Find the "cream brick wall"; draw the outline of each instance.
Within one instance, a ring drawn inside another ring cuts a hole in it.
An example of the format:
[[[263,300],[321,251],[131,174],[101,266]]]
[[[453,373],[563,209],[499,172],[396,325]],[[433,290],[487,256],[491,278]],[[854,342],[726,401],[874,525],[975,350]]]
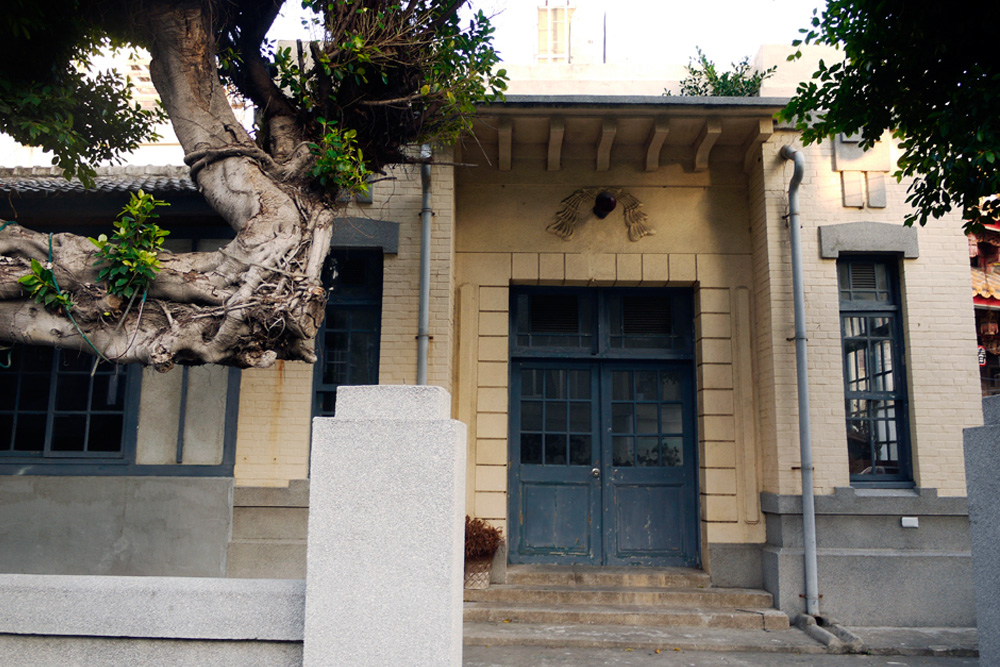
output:
[[[914,475],[917,486],[936,488],[940,495],[965,495],[961,429],[981,422],[973,313],[969,288],[967,244],[957,215],[933,221],[918,231],[920,258],[900,260]],[[836,261],[819,257],[818,226],[866,220],[900,225],[907,209],[905,194],[907,184],[887,179],[887,208],[843,208],[839,173],[833,171],[831,142],[805,148],[806,171],[800,190],[812,430],[816,492],[822,494],[849,485]],[[762,168],[751,175],[752,184],[766,181],[763,200],[752,202],[753,265],[757,308],[757,338],[755,372],[760,408],[759,424],[764,465],[764,489],[776,493],[800,493],[798,426],[793,329],[789,243],[784,217],[787,210],[787,186],[793,166],[776,154],[785,143],[801,148],[790,131],[776,134],[764,148]]]
[[[242,381],[235,472],[235,484],[251,486],[286,486],[290,480],[307,478],[310,445],[313,367],[307,364],[278,362],[273,369],[244,371]],[[375,185],[372,204],[350,206],[344,215],[400,222],[399,253],[384,257],[384,269],[379,380],[380,384],[415,384],[417,369],[417,336],[420,239],[421,186],[419,166],[393,168],[384,180]],[[451,390],[451,333],[453,325],[453,258],[454,180],[451,167],[437,165],[432,168],[432,222],[430,312],[430,340],[428,358],[428,383]]]

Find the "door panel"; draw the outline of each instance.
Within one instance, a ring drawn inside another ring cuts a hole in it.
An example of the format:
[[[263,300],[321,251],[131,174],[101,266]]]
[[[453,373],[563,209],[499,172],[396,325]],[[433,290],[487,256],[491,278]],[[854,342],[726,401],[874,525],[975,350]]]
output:
[[[605,417],[603,460],[604,552],[604,564],[629,564],[692,565],[697,563],[697,509],[692,372],[688,363],[659,363],[638,364],[606,363],[602,371],[603,401]]]
[[[601,539],[600,480],[591,474],[599,459],[598,412],[594,407],[597,374],[591,364],[533,362],[514,365],[513,380],[516,388],[512,397],[511,492],[512,509],[511,550],[518,553],[512,562],[546,562],[591,563],[600,558]]]
[[[560,290],[536,288],[512,291],[512,335],[510,441],[510,562],[696,566],[699,561],[694,372],[689,302],[677,290]]]

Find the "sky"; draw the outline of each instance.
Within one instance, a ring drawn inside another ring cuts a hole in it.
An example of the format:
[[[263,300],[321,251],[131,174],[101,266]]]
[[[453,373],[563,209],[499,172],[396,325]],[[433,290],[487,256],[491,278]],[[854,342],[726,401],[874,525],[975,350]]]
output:
[[[799,35],[798,30],[808,26],[814,8],[826,4],[821,0],[575,0],[576,7],[607,16],[607,62],[626,63],[687,64],[699,45],[707,56],[719,66],[726,66],[745,57],[753,58],[761,44],[788,44]],[[535,39],[534,26],[524,21],[543,0],[471,0],[473,6],[491,16],[496,29],[495,45],[507,64],[530,64]],[[285,11],[270,34],[271,38],[294,39],[303,36],[296,13],[298,0],[287,0]]]

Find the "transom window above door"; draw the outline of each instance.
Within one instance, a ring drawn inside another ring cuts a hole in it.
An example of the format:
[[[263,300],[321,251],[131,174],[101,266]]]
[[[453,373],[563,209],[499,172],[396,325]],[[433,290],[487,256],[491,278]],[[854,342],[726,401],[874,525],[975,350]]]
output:
[[[527,356],[550,355],[600,357],[687,358],[693,354],[693,310],[690,290],[653,288],[583,288],[579,289],[521,288],[512,292],[512,356]]]

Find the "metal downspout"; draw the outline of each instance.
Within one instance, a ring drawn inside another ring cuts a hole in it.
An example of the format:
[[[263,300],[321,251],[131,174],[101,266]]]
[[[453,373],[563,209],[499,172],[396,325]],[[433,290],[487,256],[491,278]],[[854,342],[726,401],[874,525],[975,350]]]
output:
[[[430,256],[432,210],[430,206],[431,190],[431,166],[429,162],[432,152],[429,144],[424,144],[421,148],[421,158],[427,161],[421,164],[422,199],[421,218],[421,233],[418,318],[417,385],[427,385],[428,350],[430,336],[429,331]]]
[[[802,485],[802,508],[806,614],[815,617],[819,616],[819,605],[817,563],[817,550],[813,477],[814,469],[812,456],[805,313],[798,189],[804,174],[804,155],[790,146],[786,145],[780,149],[780,157],[794,162],[794,171],[789,184],[788,194],[794,309],[794,336],[796,352],[800,450]]]

